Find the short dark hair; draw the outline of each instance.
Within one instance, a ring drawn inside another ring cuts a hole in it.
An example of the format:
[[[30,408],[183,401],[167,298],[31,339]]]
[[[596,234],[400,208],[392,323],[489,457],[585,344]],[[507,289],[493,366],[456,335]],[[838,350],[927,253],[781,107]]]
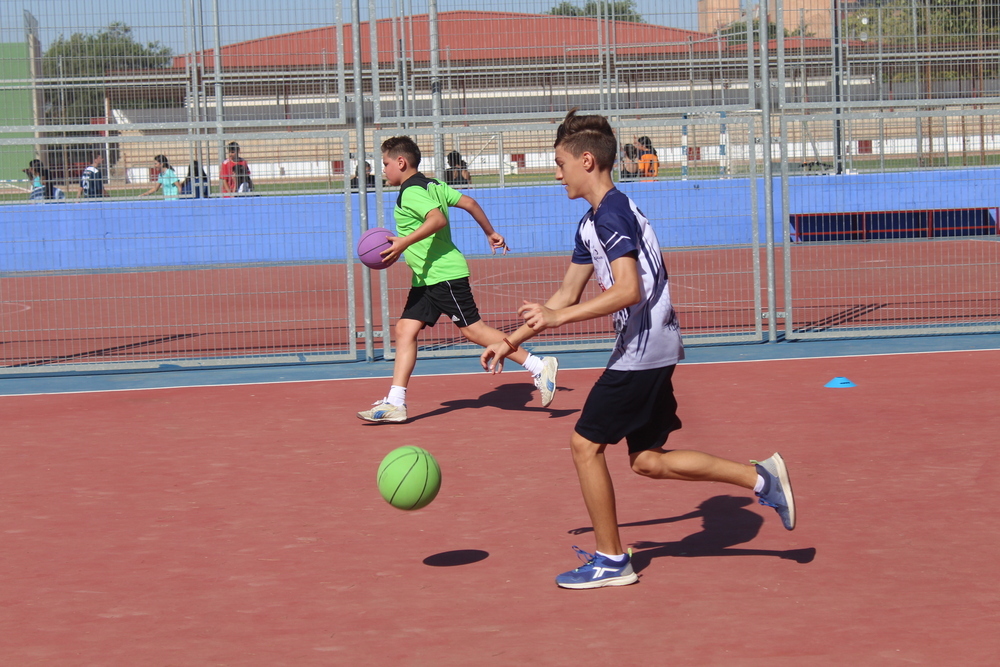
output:
[[[577,109],[573,108],[567,115],[558,129],[554,148],[561,147],[577,158],[585,152],[590,152],[595,158],[598,168],[607,171],[612,170],[617,154],[617,140],[606,117],[599,115],[576,115]]]
[[[239,144],[235,141],[233,141],[228,144],[227,149],[229,151],[234,151],[239,152],[240,148]]]
[[[397,136],[385,140],[381,145],[381,149],[382,153],[387,155],[391,158],[396,158],[401,156],[406,158],[412,168],[417,168],[421,160],[421,151],[413,139],[408,136]]]

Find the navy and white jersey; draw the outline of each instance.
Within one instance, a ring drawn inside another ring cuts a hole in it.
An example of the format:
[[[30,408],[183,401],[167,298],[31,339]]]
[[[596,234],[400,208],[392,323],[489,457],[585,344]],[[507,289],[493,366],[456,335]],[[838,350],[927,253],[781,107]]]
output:
[[[98,167],[90,165],[81,174],[80,186],[84,197],[104,197],[104,175]]]
[[[613,353],[608,363],[608,369],[625,371],[658,368],[676,364],[684,355],[678,320],[670,299],[668,277],[656,235],[649,222],[632,200],[615,187],[606,194],[596,211],[591,209],[579,223],[572,260],[575,264],[591,264],[602,291],[615,284],[610,263],[627,254],[635,251],[642,299],[633,306],[616,312],[613,316],[617,337]]]

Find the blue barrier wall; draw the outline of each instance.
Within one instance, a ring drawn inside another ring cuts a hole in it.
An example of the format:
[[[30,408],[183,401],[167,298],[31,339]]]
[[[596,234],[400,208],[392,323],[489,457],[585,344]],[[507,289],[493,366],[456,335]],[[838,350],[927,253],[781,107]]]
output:
[[[216,198],[208,200],[28,203],[0,207],[0,272],[91,271],[154,267],[178,267],[222,264],[336,262],[347,259],[344,194],[276,197]],[[795,177],[790,180],[790,207],[793,214],[990,207],[1000,206],[1000,168],[907,173]],[[749,179],[626,182],[618,186],[633,198],[653,223],[663,247],[678,247],[745,244],[751,241]],[[586,202],[568,200],[561,185],[473,189],[466,191],[478,200],[515,252],[568,253],[578,221],[587,209]],[[469,256],[488,253],[485,238],[472,218],[460,210],[452,213],[453,237]],[[781,204],[779,181],[774,179],[775,238],[780,238]],[[387,220],[380,225],[395,228],[390,217],[397,193],[384,193]],[[763,179],[756,180],[760,220],[764,219]],[[355,202],[353,228],[355,240],[360,232]],[[373,218],[376,210],[373,193],[368,206]]]

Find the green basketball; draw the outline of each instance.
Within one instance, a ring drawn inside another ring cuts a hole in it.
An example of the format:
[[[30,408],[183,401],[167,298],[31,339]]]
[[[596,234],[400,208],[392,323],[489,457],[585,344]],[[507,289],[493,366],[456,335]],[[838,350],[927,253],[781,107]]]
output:
[[[434,500],[440,488],[441,480],[441,473],[439,465],[432,455],[424,449],[414,446],[403,446],[392,451],[385,457],[378,468],[377,479],[378,488],[383,498],[394,507],[404,510],[414,510],[424,507]]]

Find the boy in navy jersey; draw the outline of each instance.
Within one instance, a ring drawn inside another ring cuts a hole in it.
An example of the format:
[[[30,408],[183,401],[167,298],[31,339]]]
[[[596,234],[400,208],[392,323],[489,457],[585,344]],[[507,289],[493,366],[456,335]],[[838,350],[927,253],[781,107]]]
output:
[[[576,589],[626,585],[639,581],[620,542],[614,492],[604,453],[607,446],[626,439],[633,472],[650,478],[724,482],[754,490],[763,505],[774,507],[788,531],[795,527],[795,508],[787,470],[779,453],[755,465],[746,465],[697,451],[663,449],[669,434],[681,427],[671,381],[675,365],[684,357],[678,321],[670,299],[667,275],[655,232],[636,204],[614,186],[611,175],[618,144],[608,121],[602,116],[578,116],[571,110],[558,130],[555,145],[556,179],[562,182],[570,199],[585,199],[591,206],[579,224],[571,263],[558,290],[545,304],[527,303],[517,310],[526,322],[504,342],[489,345],[480,358],[485,369],[498,374],[509,352],[542,330],[613,314],[617,338],[608,366],[591,390],[571,438],[572,455],[596,539],[596,555],[575,548],[585,565],[556,577],[557,586]],[[598,296],[581,303],[580,298],[591,276],[595,274],[602,290]]]

